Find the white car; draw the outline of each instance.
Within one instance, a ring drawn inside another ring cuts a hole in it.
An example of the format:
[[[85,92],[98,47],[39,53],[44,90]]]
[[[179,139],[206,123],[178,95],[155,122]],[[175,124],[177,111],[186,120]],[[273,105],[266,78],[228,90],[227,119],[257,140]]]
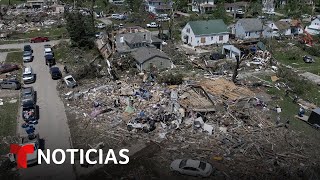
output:
[[[96,27],[99,29],[102,29],[106,27],[107,26],[103,23],[99,23]]]
[[[67,76],[63,78],[63,79],[67,86],[68,87],[73,88],[77,86],[77,83],[74,78],[70,75]]]
[[[178,172],[181,174],[183,174],[193,176],[209,177],[212,174],[213,170],[211,164],[199,160],[183,159],[177,159],[172,162],[170,166],[171,171]]]
[[[149,28],[156,28],[160,26],[161,25],[156,24],[155,22],[151,22],[151,23],[146,25],[148,29]]]
[[[54,54],[51,52],[53,52],[51,47],[46,47],[44,50],[44,56]]]
[[[113,14],[112,13],[111,18],[115,19],[119,19],[120,15],[121,14]]]
[[[34,83],[35,81],[35,74],[33,72],[32,68],[29,66],[28,66],[24,68],[23,71],[23,81],[25,84],[30,83]]]

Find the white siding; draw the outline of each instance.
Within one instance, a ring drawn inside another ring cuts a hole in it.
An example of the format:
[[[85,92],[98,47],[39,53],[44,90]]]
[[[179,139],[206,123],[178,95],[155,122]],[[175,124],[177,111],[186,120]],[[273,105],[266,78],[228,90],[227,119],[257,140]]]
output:
[[[224,44],[228,42],[229,40],[229,34],[222,34],[220,35],[206,36],[197,36],[196,39],[197,40],[192,43],[193,48],[195,46],[200,46],[216,44]],[[205,38],[205,43],[201,43],[201,39],[204,38]],[[219,37],[221,36],[224,38],[221,40],[219,40]]]

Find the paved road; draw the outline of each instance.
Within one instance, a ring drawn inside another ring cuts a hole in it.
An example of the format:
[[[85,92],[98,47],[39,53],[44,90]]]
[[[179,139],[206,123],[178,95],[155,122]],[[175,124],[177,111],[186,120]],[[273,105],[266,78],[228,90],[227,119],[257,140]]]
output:
[[[41,138],[45,139],[45,148],[51,150],[51,152],[55,149],[66,149],[70,148],[70,133],[65,112],[64,105],[58,96],[56,88],[57,81],[51,80],[48,67],[45,64],[44,60],[43,45],[46,43],[38,43],[36,44],[31,44],[34,51],[34,61],[24,65],[31,65],[37,75],[37,79],[35,83],[31,84],[37,92],[37,104],[39,107],[39,112],[40,116],[39,123],[36,127],[36,129],[39,133]],[[21,179],[33,179],[31,180],[40,179],[75,179],[75,176],[72,165],[66,163],[62,165],[56,165],[52,164],[48,165],[39,165],[20,170]],[[9,44],[7,45],[0,45],[0,48],[23,48],[24,44]],[[25,134],[21,127],[22,121],[22,117],[18,128],[21,129],[17,132],[21,135]],[[58,41],[51,41],[50,44],[54,44]],[[66,160],[71,160],[67,155]],[[18,113],[22,113],[20,109]]]

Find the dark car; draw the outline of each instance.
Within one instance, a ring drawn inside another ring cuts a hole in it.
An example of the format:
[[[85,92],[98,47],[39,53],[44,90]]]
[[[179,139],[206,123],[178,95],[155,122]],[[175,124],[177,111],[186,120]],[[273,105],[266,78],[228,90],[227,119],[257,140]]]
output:
[[[303,56],[303,59],[305,63],[311,63],[315,62],[313,58],[309,56],[305,56],[307,55]]]
[[[19,90],[21,87],[21,83],[19,81],[15,80],[3,80],[5,81],[1,81],[0,84],[0,89],[12,89]]]
[[[218,53],[213,53],[210,55],[210,59],[212,60],[216,60],[223,59],[225,58],[225,55]]]
[[[51,54],[46,54],[45,57],[46,65],[53,66],[51,65],[55,65],[55,61],[54,54],[50,53]]]
[[[23,107],[25,105],[23,104],[28,104],[29,102],[33,102],[31,103],[36,104],[36,93],[33,88],[32,86],[30,87],[23,87],[21,90],[21,103]]]
[[[62,74],[58,67],[52,67],[50,68],[50,72],[52,79],[56,80],[54,79],[61,79],[62,78]]]
[[[19,66],[14,64],[2,64],[4,65],[0,65],[0,74],[1,74],[14,71],[19,69]]]
[[[33,50],[30,45],[24,45],[24,52],[29,52],[33,53]]]
[[[45,42],[49,41],[49,38],[47,37],[35,37],[31,39],[30,42],[33,43],[41,42]]]

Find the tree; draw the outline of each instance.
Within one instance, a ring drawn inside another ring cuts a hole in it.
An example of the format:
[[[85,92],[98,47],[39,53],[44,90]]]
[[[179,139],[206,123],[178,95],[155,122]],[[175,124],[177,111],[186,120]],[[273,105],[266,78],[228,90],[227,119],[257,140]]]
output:
[[[67,29],[72,42],[75,46],[82,47],[87,47],[92,48],[93,46],[94,31],[95,32],[94,27],[92,27],[92,19],[87,16],[83,16],[81,13],[77,12],[66,12],[65,14],[66,22],[67,20],[66,27]]]
[[[129,7],[130,11],[131,11],[135,14],[138,14],[140,11],[142,6],[143,0],[125,0],[125,4]]]

